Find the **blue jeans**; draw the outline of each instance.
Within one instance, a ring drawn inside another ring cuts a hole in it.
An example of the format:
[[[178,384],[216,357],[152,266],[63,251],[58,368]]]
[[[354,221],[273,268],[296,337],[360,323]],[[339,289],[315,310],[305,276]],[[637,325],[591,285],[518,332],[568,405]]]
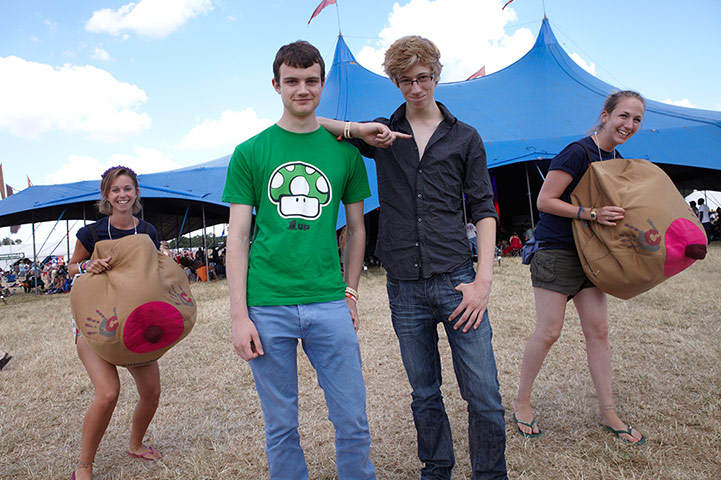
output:
[[[412,411],[417,432],[418,456],[424,465],[421,471],[421,479],[450,479],[455,460],[450,425],[444,406],[440,387],[442,383],[441,362],[439,353],[437,323],[443,323],[450,344],[454,369],[462,397],[468,402],[469,448],[474,479],[507,479],[505,460],[505,421],[492,345],[492,333],[487,311],[479,328],[463,333],[462,329],[455,330],[448,318],[462,300],[462,294],[454,289],[459,283],[472,283],[476,277],[471,261],[453,272],[415,281],[399,281],[387,276],[387,287],[394,329],[398,338],[403,362],[412,390]]]
[[[285,306],[249,306],[249,314],[258,331],[265,355],[249,361],[265,420],[266,451],[271,479],[297,480],[308,479],[308,472],[298,432],[297,344],[300,338],[303,349],[317,373],[319,385],[323,389],[331,423],[335,429],[336,464],[338,479],[376,479],[375,470],[370,460],[370,436],[366,412],[366,399],[359,346],[346,301],[340,300],[330,302]]]

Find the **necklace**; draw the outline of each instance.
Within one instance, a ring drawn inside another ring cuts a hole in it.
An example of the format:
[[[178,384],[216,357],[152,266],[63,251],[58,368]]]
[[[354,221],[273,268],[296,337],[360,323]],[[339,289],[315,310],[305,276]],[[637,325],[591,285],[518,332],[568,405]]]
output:
[[[599,156],[599,160],[603,160],[601,153],[601,151],[597,137],[597,131],[595,131],[593,137],[597,146]],[[613,152],[613,157],[611,158],[615,159],[616,157],[616,151],[614,147]]]
[[[112,240],[111,229],[111,224],[109,216],[108,219],[108,235],[110,240]],[[133,225],[134,235],[137,234],[137,227],[135,223],[135,218],[133,218]]]

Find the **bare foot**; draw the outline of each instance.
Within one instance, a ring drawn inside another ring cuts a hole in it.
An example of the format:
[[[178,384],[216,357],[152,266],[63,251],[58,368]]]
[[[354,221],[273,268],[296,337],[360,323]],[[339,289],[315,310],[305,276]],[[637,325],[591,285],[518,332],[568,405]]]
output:
[[[536,435],[540,433],[540,429],[535,421],[530,403],[522,403],[517,400],[513,402],[514,420],[520,431],[527,435]]]
[[[87,464],[80,462],[76,467],[73,478],[76,480],[92,480],[92,463]]]

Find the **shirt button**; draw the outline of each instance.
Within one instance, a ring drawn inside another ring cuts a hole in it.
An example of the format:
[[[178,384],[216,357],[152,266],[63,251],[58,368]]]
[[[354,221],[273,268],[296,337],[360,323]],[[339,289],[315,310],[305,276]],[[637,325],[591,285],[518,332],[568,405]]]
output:
[[[420,193],[418,193],[417,196],[418,198],[422,198],[422,194]]]
[[[422,218],[420,217],[418,217],[417,220],[419,223],[422,222]]]
[[[415,262],[414,267],[418,267],[418,264],[416,263]]]
[[[418,173],[421,174],[423,173],[423,170],[421,169],[419,169]]]
[[[420,245],[419,244],[418,242],[414,242],[416,243],[414,244],[416,247]]]

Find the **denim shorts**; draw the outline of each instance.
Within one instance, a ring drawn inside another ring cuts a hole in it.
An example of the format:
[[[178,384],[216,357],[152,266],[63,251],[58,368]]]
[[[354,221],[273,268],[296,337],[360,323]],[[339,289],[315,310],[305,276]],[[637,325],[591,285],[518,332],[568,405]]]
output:
[[[581,265],[577,252],[573,250],[549,249],[543,249],[535,252],[530,265],[532,283],[533,287],[545,289],[568,295],[569,299],[585,288],[591,288],[596,287],[587,277]]]

